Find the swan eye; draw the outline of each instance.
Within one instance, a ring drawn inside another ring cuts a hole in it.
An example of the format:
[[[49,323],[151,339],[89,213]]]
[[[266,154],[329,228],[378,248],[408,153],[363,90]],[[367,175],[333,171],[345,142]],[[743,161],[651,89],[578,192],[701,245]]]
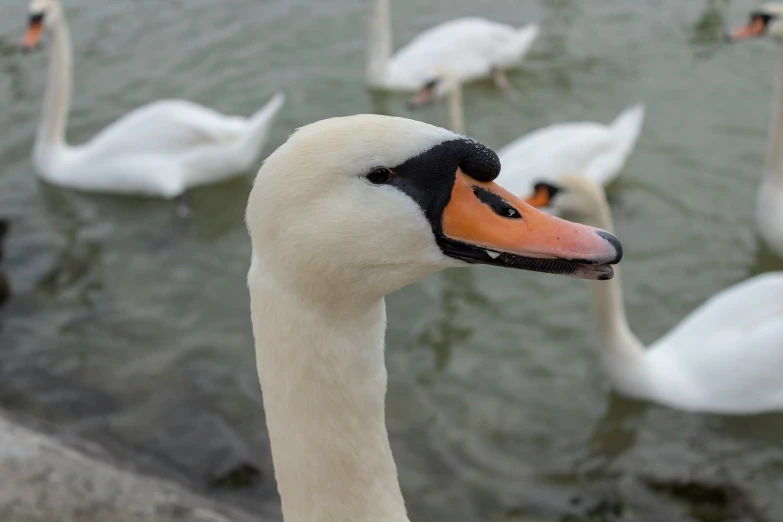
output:
[[[387,168],[379,167],[381,168],[376,168],[369,172],[366,177],[370,182],[377,185],[384,184],[389,182],[393,174],[391,170]]]

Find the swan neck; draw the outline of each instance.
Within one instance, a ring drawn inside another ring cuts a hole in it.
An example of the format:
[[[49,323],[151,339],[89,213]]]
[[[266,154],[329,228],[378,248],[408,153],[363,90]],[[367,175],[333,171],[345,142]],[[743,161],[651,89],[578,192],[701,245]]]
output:
[[[455,81],[454,85],[448,95],[447,99],[450,127],[453,132],[460,134],[464,134],[465,132],[464,109],[462,87],[460,83]]]
[[[606,356],[618,361],[633,361],[640,360],[644,354],[644,347],[632,331],[627,320],[622,290],[620,268],[614,267],[615,274],[611,280],[592,283],[594,306],[599,337],[604,348]],[[589,220],[591,225],[614,233],[613,221],[607,201],[603,198],[593,218]]]
[[[47,82],[47,89],[36,138],[34,154],[38,162],[62,151],[66,147],[65,134],[68,113],[71,101],[72,79],[72,53],[70,32],[65,19],[61,18],[51,29],[51,42],[50,61]]]
[[[385,83],[388,64],[392,51],[392,35],[389,0],[376,0],[371,15],[368,30],[367,71],[367,80],[371,85],[380,86]]]
[[[765,172],[765,182],[773,184],[779,188],[783,188],[783,44],[779,48],[779,59],[778,76],[776,84],[776,95],[774,101],[773,111],[774,117],[771,130],[768,157]]]
[[[387,376],[384,360],[385,306],[383,298],[350,314],[330,313],[339,303],[326,307],[307,302],[258,269],[258,263],[254,262],[249,275],[251,309],[257,364],[279,493],[285,522],[337,521],[346,522],[408,522],[385,424],[385,399]]]

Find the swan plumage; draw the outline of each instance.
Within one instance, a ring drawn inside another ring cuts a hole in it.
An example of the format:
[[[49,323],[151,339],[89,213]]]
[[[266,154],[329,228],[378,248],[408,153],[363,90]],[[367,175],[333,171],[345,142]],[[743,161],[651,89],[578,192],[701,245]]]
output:
[[[591,279],[611,277],[611,266],[622,257],[618,240],[604,231],[568,222],[536,210],[492,182],[501,168],[494,152],[475,141],[425,123],[379,115],[359,115],[320,121],[301,128],[266,159],[256,178],[248,202],[246,217],[252,245],[248,282],[257,365],[276,476],[285,521],[330,520],[345,522],[408,521],[386,429],[384,407],[387,376],[384,360],[385,295],[441,269],[478,263],[571,275]]]
[[[543,180],[556,181],[562,174],[577,173],[605,186],[616,179],[634,148],[642,128],[645,116],[645,107],[641,103],[625,109],[610,125],[586,122],[558,123],[533,131],[502,147],[498,152],[503,168],[497,182],[517,195],[528,195],[532,193],[535,182]]]
[[[610,125],[587,122],[559,123],[547,126],[520,137],[500,149],[498,154],[503,168],[496,182],[513,193],[524,197],[532,194],[535,182],[545,180],[554,181],[564,174],[577,173],[603,185],[611,183],[621,171],[638,140],[645,117],[645,105],[637,104],[623,110]],[[453,132],[465,133],[462,87],[460,79],[449,69],[439,68],[427,87],[407,104],[411,110],[432,102],[436,97],[437,89],[447,104],[449,125]]]
[[[747,414],[783,410],[783,322],[783,272],[764,273],[736,284],[712,296],[657,341],[645,347],[632,332],[626,318],[618,270],[613,280],[604,285],[594,285],[594,305],[601,344],[601,360],[614,387],[621,393],[687,411],[729,414]],[[584,176],[568,175],[553,183],[537,183],[537,196],[528,200],[541,205],[549,203],[560,211],[573,214],[585,222],[609,230],[613,228],[610,210],[602,187]]]
[[[131,111],[101,131],[88,143],[72,146],[66,143],[65,134],[71,95],[71,45],[69,31],[61,3],[57,0],[31,0],[30,5],[30,27],[23,43],[26,48],[33,48],[45,28],[51,35],[51,59],[46,97],[33,151],[33,164],[42,178],[52,183],[80,190],[125,194],[135,194],[173,198],[192,187],[216,182],[241,174],[253,166],[268,135],[271,125],[284,102],[284,96],[278,92],[264,107],[251,117],[229,116],[185,100],[161,100]]]
[[[435,77],[439,68],[447,68],[462,81],[466,82],[489,76],[495,71],[519,67],[523,58],[528,52],[539,31],[538,27],[532,24],[519,28],[477,17],[466,17],[445,22],[424,31],[392,55],[392,39],[389,0],[376,0],[370,21],[367,80],[372,88],[401,91],[418,91]]]

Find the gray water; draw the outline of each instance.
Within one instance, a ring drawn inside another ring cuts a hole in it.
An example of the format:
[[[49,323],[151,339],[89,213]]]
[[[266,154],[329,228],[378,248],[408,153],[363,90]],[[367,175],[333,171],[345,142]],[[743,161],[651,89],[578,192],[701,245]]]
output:
[[[0,315],[0,405],[50,423],[56,433],[77,433],[150,470],[182,480],[199,490],[261,512],[279,513],[254,358],[245,277],[250,255],[242,211],[254,175],[190,193],[196,220],[187,237],[172,233],[173,205],[159,200],[82,194],[37,181],[28,158],[45,86],[46,52],[23,56],[15,47],[26,26],[25,1],[0,2],[0,215],[13,222],[4,263],[14,294]],[[599,365],[587,282],[483,267],[444,272],[390,296],[387,362],[389,368],[388,425],[412,521],[552,521],[605,520],[696,521],[751,520],[742,503],[757,505],[771,522],[783,520],[783,414],[733,418],[688,414],[620,398],[610,391]],[[624,283],[630,323],[643,341],[653,342],[710,295],[757,272],[783,268],[761,247],[752,223],[755,192],[762,169],[778,50],[769,40],[724,47],[720,40],[725,26],[743,22],[755,1],[499,0],[393,0],[395,48],[428,26],[458,16],[475,14],[520,25],[536,20],[543,31],[523,69],[509,76],[524,95],[515,105],[487,82],[466,87],[468,133],[495,149],[525,133],[552,122],[583,120],[607,122],[629,104],[644,101],[649,112],[643,134],[620,179],[610,187],[618,234],[625,246]],[[66,3],[75,46],[75,87],[68,139],[77,144],[135,106],[165,97],[183,97],[229,113],[250,114],[281,88],[288,97],[265,150],[270,153],[297,127],[325,117],[370,112],[414,117],[445,126],[447,112],[438,104],[413,115],[405,111],[405,95],[369,94],[363,84],[366,1],[244,0],[220,1],[74,0]],[[245,472],[230,487],[219,479],[237,468]],[[737,493],[708,487],[709,483],[741,488]],[[696,482],[679,497],[674,484]]]

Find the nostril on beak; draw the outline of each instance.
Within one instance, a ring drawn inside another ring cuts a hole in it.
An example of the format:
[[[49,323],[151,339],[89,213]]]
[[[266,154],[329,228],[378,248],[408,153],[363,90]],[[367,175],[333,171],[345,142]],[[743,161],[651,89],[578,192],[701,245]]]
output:
[[[603,231],[597,231],[597,235],[598,235],[604,239],[615,249],[616,253],[616,257],[611,261],[608,262],[611,264],[615,264],[620,262],[623,256],[623,248],[619,240],[613,235],[607,232]]]

